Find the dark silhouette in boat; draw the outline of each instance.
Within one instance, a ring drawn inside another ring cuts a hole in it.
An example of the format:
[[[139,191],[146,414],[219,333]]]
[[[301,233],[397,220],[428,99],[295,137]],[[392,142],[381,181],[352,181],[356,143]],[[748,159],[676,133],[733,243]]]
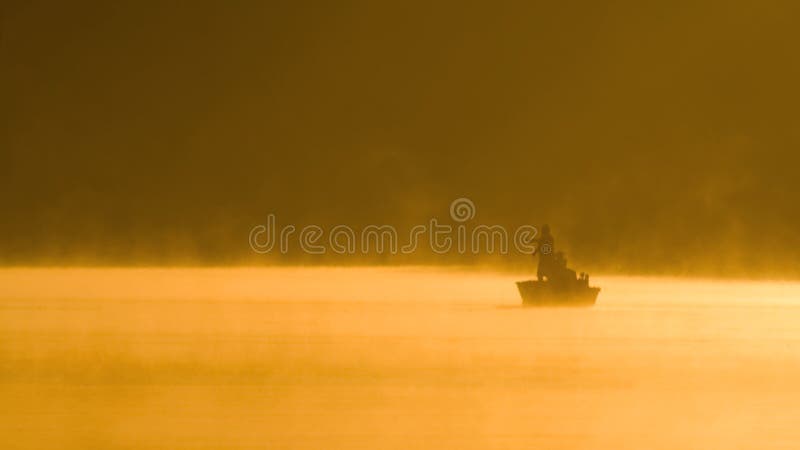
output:
[[[529,306],[593,306],[601,288],[589,286],[589,275],[582,272],[578,278],[575,271],[567,267],[567,262],[562,252],[555,252],[554,240],[552,236],[548,225],[543,225],[542,230],[542,235],[536,239],[536,245],[533,254],[538,256],[537,280],[520,281],[516,283],[524,305]]]

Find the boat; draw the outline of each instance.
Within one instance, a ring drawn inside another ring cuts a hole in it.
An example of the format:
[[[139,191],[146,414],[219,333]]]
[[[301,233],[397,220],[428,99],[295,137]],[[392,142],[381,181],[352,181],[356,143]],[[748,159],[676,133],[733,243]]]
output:
[[[543,225],[543,236],[538,239],[538,244],[542,246],[533,252],[539,255],[539,266],[537,270],[537,280],[529,280],[517,282],[516,284],[521,297],[523,306],[594,306],[601,288],[589,286],[589,273],[581,272],[579,277],[575,270],[570,269],[567,265],[567,260],[563,252],[554,252],[552,236],[547,225]]]
[[[521,297],[523,306],[545,306],[590,307],[594,305],[599,294],[601,288],[588,286],[588,277],[558,282],[546,280],[531,280],[521,281],[516,283]]]

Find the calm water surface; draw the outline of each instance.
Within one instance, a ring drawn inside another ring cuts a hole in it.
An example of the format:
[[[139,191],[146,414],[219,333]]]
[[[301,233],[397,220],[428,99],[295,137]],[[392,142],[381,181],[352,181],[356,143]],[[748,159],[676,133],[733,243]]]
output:
[[[272,269],[0,269],[0,447],[4,449],[174,449],[195,448],[358,449],[458,448],[463,449],[731,449],[798,448],[800,441],[800,285],[793,283],[599,277],[592,281],[604,288],[592,309],[520,309],[513,275],[425,268],[284,268]]]

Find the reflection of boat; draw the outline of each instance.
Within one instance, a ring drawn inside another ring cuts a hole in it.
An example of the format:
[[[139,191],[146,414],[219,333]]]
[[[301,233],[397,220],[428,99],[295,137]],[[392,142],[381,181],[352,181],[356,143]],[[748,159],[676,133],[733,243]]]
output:
[[[561,282],[528,280],[516,283],[521,296],[524,306],[593,306],[595,303],[600,290],[600,287],[590,287],[588,284],[588,276],[584,279],[579,279],[565,280]]]

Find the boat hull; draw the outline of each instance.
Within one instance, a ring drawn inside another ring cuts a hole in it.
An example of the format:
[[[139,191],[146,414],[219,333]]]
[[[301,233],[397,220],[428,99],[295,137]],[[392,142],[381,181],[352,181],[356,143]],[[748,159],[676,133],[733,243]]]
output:
[[[524,306],[573,307],[589,307],[594,305],[599,294],[601,288],[587,286],[578,282],[568,285],[558,285],[545,281],[528,280],[516,283]]]

